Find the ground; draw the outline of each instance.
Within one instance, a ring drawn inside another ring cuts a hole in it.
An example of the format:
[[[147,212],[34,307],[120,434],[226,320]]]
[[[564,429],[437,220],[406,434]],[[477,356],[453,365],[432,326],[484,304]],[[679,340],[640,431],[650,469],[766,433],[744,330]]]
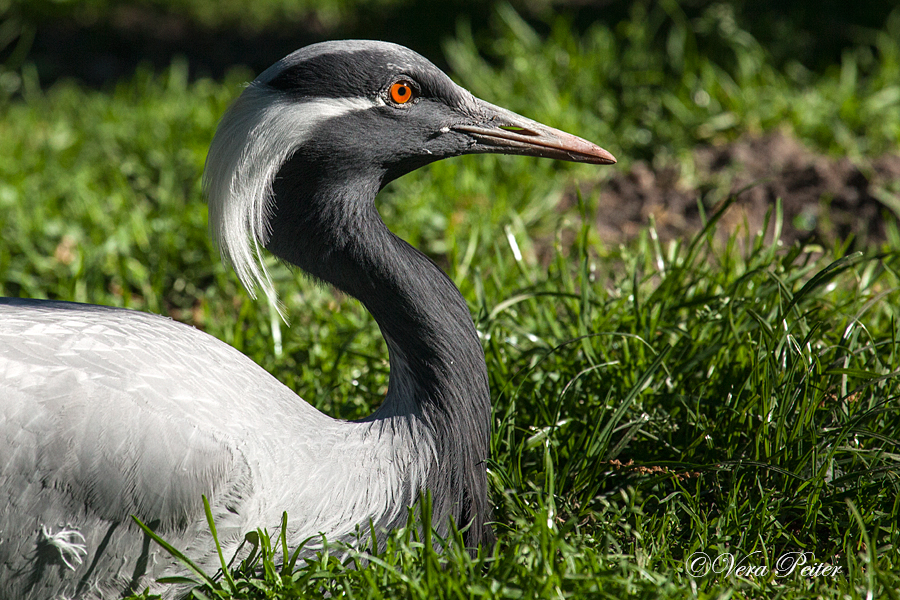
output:
[[[832,158],[811,150],[790,135],[776,132],[760,136],[746,136],[725,145],[700,147],[693,152],[693,174],[673,166],[654,170],[644,162],[635,163],[629,170],[615,175],[602,185],[596,226],[605,242],[617,243],[635,235],[646,226],[652,214],[661,240],[683,237],[699,229],[702,220],[696,202],[702,198],[708,210],[728,194],[737,194],[737,200],[720,223],[720,231],[729,232],[746,221],[751,233],[759,232],[767,212],[780,197],[783,205],[784,225],[781,239],[788,245],[796,241],[816,241],[827,246],[854,233],[854,247],[861,248],[866,244],[884,241],[887,234],[886,220],[900,212],[900,155],[889,154],[868,159]]]

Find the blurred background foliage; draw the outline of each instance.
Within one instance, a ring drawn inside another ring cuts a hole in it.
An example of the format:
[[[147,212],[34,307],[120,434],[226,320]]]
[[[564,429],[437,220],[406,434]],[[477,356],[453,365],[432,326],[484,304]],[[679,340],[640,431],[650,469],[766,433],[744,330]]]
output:
[[[564,114],[563,128],[577,126],[629,159],[655,159],[659,165],[694,143],[726,139],[737,132],[756,133],[788,124],[800,138],[822,149],[859,156],[893,148],[900,137],[900,9],[893,0],[864,0],[857,3],[694,0],[663,0],[659,2],[517,0],[506,2],[403,0],[268,0],[260,2],[189,0],[0,0],[0,101],[67,79],[106,91],[140,71],[162,72],[176,62],[189,82],[208,77],[220,80],[239,65],[248,78],[298,47],[325,39],[359,37],[385,39],[410,46],[446,69],[477,95],[514,103],[534,117]]]
[[[331,38],[360,37],[390,39],[440,60],[442,42],[455,34],[461,22],[469,25],[481,47],[496,37],[495,2],[464,0],[433,2],[429,0],[270,0],[251,2],[239,0],[1,0],[0,48],[16,63],[27,57],[36,63],[43,82],[71,75],[95,85],[128,75],[138,62],[149,62],[164,69],[177,54],[187,57],[192,74],[220,76],[229,66],[242,63],[257,72],[291,50],[311,42]],[[788,2],[776,0],[670,0],[657,3],[616,0],[512,0],[509,5],[544,37],[554,25],[557,16],[564,15],[573,38],[598,25],[613,29],[633,16],[636,7],[652,13],[655,6],[662,6],[669,19],[659,21],[652,34],[658,44],[679,44],[670,35],[683,36],[691,22],[697,51],[708,56],[719,56],[725,63],[736,59],[729,51],[737,39],[764,47],[776,69],[797,64],[818,73],[841,61],[844,52],[862,45],[875,46],[878,33],[898,6],[894,0],[865,0],[849,3],[836,0]]]

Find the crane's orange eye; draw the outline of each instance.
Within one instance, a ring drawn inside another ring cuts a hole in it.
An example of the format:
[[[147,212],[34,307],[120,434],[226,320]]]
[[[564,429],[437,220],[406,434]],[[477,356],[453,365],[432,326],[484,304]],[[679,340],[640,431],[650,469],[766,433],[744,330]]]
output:
[[[390,90],[390,96],[392,101],[398,104],[404,104],[410,101],[414,97],[413,89],[409,83],[405,81],[398,81],[391,85]]]

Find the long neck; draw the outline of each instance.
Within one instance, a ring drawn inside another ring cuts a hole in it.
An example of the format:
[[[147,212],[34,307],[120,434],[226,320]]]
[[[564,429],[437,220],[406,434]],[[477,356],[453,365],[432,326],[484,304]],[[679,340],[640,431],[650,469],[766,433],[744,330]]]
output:
[[[450,279],[428,258],[389,231],[376,211],[373,200],[381,182],[374,176],[370,180],[341,177],[298,154],[283,167],[274,184],[275,201],[271,237],[266,247],[274,254],[361,301],[378,323],[389,349],[391,369],[388,391],[384,403],[367,421],[400,417],[420,420],[430,430],[436,450],[425,481],[432,494],[435,529],[446,534],[449,515],[461,527],[471,524],[465,538],[469,547],[492,542],[485,465],[488,454],[490,430],[490,400],[484,356],[466,302]],[[416,440],[408,439],[404,441],[415,446]]]

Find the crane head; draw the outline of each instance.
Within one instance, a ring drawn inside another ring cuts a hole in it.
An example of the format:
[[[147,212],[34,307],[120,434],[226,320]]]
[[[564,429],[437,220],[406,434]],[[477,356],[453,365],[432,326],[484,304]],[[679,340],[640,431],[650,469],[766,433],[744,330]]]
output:
[[[497,153],[533,156],[596,164],[612,164],[617,161],[610,153],[591,142],[539,123],[474,97],[424,57],[404,47],[386,42],[356,40],[323,42],[302,48],[274,64],[249,85],[223,118],[211,146],[204,175],[204,187],[210,203],[210,222],[217,240],[248,290],[258,282],[270,296],[271,284],[259,260],[259,249],[269,240],[274,181],[288,161],[301,154],[310,178],[316,178],[316,186],[356,184],[356,189],[377,190],[396,178],[433,161],[464,154]]]

